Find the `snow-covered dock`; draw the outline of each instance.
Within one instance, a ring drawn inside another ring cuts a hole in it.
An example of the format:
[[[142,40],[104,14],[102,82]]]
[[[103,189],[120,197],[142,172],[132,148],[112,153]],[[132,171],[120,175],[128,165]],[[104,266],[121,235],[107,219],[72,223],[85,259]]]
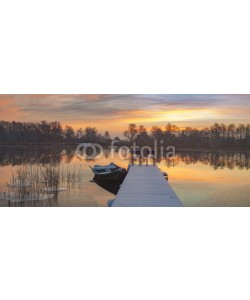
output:
[[[179,207],[183,206],[180,200],[158,167],[150,165],[146,166],[132,165],[134,166],[130,166],[128,173],[111,207]]]

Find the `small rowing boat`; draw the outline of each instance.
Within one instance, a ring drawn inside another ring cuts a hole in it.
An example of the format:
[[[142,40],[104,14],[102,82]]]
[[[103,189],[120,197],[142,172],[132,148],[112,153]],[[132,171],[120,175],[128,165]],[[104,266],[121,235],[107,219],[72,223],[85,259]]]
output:
[[[127,173],[126,169],[120,167],[113,163],[109,163],[111,164],[105,166],[95,165],[92,169],[91,165],[90,167],[95,175],[96,178],[101,180],[118,181],[124,179],[127,174]]]

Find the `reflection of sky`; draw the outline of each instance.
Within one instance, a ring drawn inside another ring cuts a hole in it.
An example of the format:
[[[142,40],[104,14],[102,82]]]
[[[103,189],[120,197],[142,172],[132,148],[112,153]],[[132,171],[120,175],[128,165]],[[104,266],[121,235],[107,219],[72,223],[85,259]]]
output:
[[[227,168],[215,170],[211,165],[200,162],[190,164],[186,164],[181,161],[173,167],[167,167],[164,160],[158,165],[162,171],[168,172],[169,176],[169,182],[182,201],[185,206],[245,206],[250,206],[250,187],[249,174],[250,170],[244,169],[240,170],[237,166],[232,170]],[[95,184],[90,182],[93,178],[93,174],[89,167],[97,164],[106,165],[113,161],[122,167],[127,168],[129,160],[121,160],[115,152],[114,157],[109,155],[98,160],[89,162],[84,160],[80,161],[78,158],[74,157],[68,166],[64,161],[61,165],[65,171],[68,167],[71,172],[81,166],[83,171],[82,188],[80,189],[76,188],[76,190],[71,189],[69,193],[63,193],[59,194],[57,205],[62,206],[106,206],[108,200],[113,199],[114,195],[111,194]],[[0,189],[10,180],[14,167],[9,166],[4,167],[0,167]],[[0,206],[7,205],[6,202],[0,200]]]
[[[250,191],[249,170],[246,169],[240,170],[237,167],[232,170],[227,168],[215,170],[210,166],[200,162],[186,165],[183,161],[174,167],[168,168],[162,160],[159,167],[163,170],[169,173],[169,181],[175,191],[182,200],[185,206],[250,206]]]
[[[6,120],[25,121],[39,121],[44,119],[50,121],[56,120],[60,121],[64,124],[70,124],[75,128],[84,127],[88,125],[97,127],[102,132],[107,129],[114,134],[119,134],[130,122],[139,123],[143,123],[147,128],[155,124],[163,127],[167,122],[171,122],[181,127],[190,126],[195,126],[199,127],[210,125],[215,122],[222,122],[227,123],[231,122],[240,123],[245,123],[249,122],[250,108],[250,95],[141,95],[136,95],[0,95],[0,119]]]

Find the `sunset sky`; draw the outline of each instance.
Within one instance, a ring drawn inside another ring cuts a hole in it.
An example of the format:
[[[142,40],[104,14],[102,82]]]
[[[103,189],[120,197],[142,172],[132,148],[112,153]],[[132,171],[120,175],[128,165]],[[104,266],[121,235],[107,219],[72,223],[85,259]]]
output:
[[[250,122],[250,95],[172,95],[144,95],[142,94],[130,95],[123,94],[119,95],[98,95],[0,95],[0,120],[11,121],[38,121],[42,120],[53,121],[59,121],[64,125],[69,124],[75,129],[83,128],[87,126],[95,126],[102,134],[106,129],[113,135],[117,135],[121,136],[129,123],[144,124],[148,129],[153,125],[163,126],[169,122],[173,123],[179,127],[192,126],[199,128],[213,124],[215,122],[221,122],[229,124],[233,122],[237,124]]]

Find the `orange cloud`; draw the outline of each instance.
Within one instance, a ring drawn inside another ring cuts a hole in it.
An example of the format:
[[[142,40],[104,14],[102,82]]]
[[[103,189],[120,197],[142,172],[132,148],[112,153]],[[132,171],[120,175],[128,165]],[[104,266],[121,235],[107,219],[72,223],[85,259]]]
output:
[[[19,119],[21,116],[18,109],[14,104],[14,99],[10,97],[8,96],[10,95],[0,95],[0,120],[10,121]]]
[[[101,132],[108,130],[114,135],[121,135],[129,123],[144,124],[149,130],[152,125],[157,125],[163,128],[169,121],[182,128],[186,126],[199,127],[210,126],[213,122],[238,123],[245,123],[249,122],[250,107],[250,95],[116,95],[100,94],[80,95],[0,95],[0,119],[8,121],[38,121],[42,120],[53,121],[59,121],[64,125],[68,124],[77,129],[81,127],[94,126]]]

